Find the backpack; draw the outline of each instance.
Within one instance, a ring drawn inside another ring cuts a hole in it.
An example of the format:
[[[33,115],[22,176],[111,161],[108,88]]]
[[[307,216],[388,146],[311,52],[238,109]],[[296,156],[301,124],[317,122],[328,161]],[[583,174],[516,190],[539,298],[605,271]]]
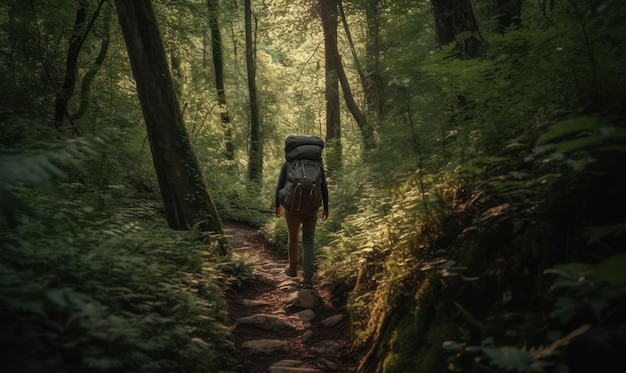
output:
[[[323,167],[321,154],[324,146],[323,140],[315,136],[289,136],[285,141],[285,150],[287,178],[284,186],[278,193],[280,204],[284,206],[287,210],[295,212],[315,210],[321,206],[322,202],[322,195],[321,188],[323,180]]]

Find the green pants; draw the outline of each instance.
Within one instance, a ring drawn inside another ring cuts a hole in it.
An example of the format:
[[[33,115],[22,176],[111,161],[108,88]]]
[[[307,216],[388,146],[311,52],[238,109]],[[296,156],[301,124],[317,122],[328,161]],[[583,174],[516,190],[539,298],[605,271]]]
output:
[[[304,279],[311,279],[314,271],[314,237],[318,214],[317,208],[306,212],[296,212],[284,211],[289,232],[288,247],[288,257],[291,265],[297,264],[298,260],[298,242],[300,225],[302,225],[303,260],[302,259],[303,275]]]

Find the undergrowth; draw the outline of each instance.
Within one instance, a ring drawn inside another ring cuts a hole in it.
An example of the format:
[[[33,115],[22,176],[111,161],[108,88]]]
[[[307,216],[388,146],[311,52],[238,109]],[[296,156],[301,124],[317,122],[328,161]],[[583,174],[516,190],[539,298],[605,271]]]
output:
[[[198,231],[173,231],[166,226],[155,201],[127,199],[120,192],[113,204],[109,196],[103,210],[91,179],[76,172],[90,159],[96,158],[107,151],[101,142],[82,140],[65,143],[59,140],[52,145],[16,148],[1,155],[0,168],[12,172],[1,172],[1,184],[3,214],[0,250],[0,317],[3,321],[0,327],[1,365],[4,372],[86,371],[213,372],[238,365],[233,337],[228,326],[227,306],[221,289],[230,282],[230,275],[220,269],[229,259],[216,256],[213,240]]]
[[[582,2],[560,2],[549,12],[501,35],[489,35],[489,54],[483,59],[459,61],[449,57],[450,45],[403,70],[415,69],[419,82],[396,75],[385,93],[406,105],[388,113],[381,147],[359,172],[347,170],[338,180],[332,208],[337,209],[322,240],[323,268],[335,290],[347,298],[362,372],[568,372],[610,371],[621,364],[618,351],[626,345],[623,269],[625,186],[623,156],[625,150],[624,113],[617,105],[624,97],[623,89],[610,82],[625,80],[618,67],[624,56],[612,37],[622,37],[613,24],[623,8],[615,1],[605,4],[616,11],[603,24],[597,14],[578,14]],[[385,176],[371,189],[366,175],[374,168]],[[431,89],[427,95],[418,94],[425,87]],[[612,42],[598,42],[605,36]]]
[[[621,120],[606,120],[599,116],[579,116],[559,121],[546,128],[535,144],[524,147],[519,139],[514,140],[495,157],[476,158],[472,163],[473,176],[443,168],[437,179],[438,183],[427,181],[429,200],[421,200],[417,180],[397,185],[393,199],[387,199],[381,194],[364,194],[356,210],[342,217],[340,226],[323,249],[325,274],[347,298],[355,340],[362,356],[360,372],[449,371],[508,372],[546,372],[567,369],[571,372],[583,372],[598,368],[609,370],[619,363],[618,349],[626,343],[624,320],[626,285],[622,270],[624,263],[623,243],[624,167],[621,161],[626,137]],[[580,353],[586,349],[590,353],[582,359]]]

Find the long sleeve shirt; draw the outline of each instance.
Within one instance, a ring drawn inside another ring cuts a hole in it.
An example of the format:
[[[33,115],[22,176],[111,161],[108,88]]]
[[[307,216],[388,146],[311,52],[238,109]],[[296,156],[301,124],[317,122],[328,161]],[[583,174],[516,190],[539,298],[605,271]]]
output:
[[[290,162],[284,162],[281,168],[279,177],[275,193],[275,206],[279,206],[280,204],[279,200],[278,193],[284,187],[287,180],[287,166]],[[323,167],[322,168],[322,183],[321,187],[323,206],[323,211],[328,211],[328,196],[329,198],[328,188]]]

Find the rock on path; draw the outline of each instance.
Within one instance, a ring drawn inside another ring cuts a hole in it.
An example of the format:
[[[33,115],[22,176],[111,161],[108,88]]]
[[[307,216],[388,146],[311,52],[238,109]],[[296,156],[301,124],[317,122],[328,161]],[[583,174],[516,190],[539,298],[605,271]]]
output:
[[[245,255],[253,270],[252,283],[242,289],[229,291],[228,295],[230,314],[242,360],[242,372],[251,373],[268,372],[272,373],[325,372],[356,372],[355,367],[350,355],[349,327],[345,310],[333,305],[328,304],[329,294],[318,275],[314,276],[314,289],[302,289],[300,285],[301,271],[299,271],[300,278],[288,278],[284,272],[284,268],[287,264],[286,258],[280,258],[266,250],[262,244],[255,242],[258,232],[252,228],[240,225],[226,224],[225,231],[236,255]]]

